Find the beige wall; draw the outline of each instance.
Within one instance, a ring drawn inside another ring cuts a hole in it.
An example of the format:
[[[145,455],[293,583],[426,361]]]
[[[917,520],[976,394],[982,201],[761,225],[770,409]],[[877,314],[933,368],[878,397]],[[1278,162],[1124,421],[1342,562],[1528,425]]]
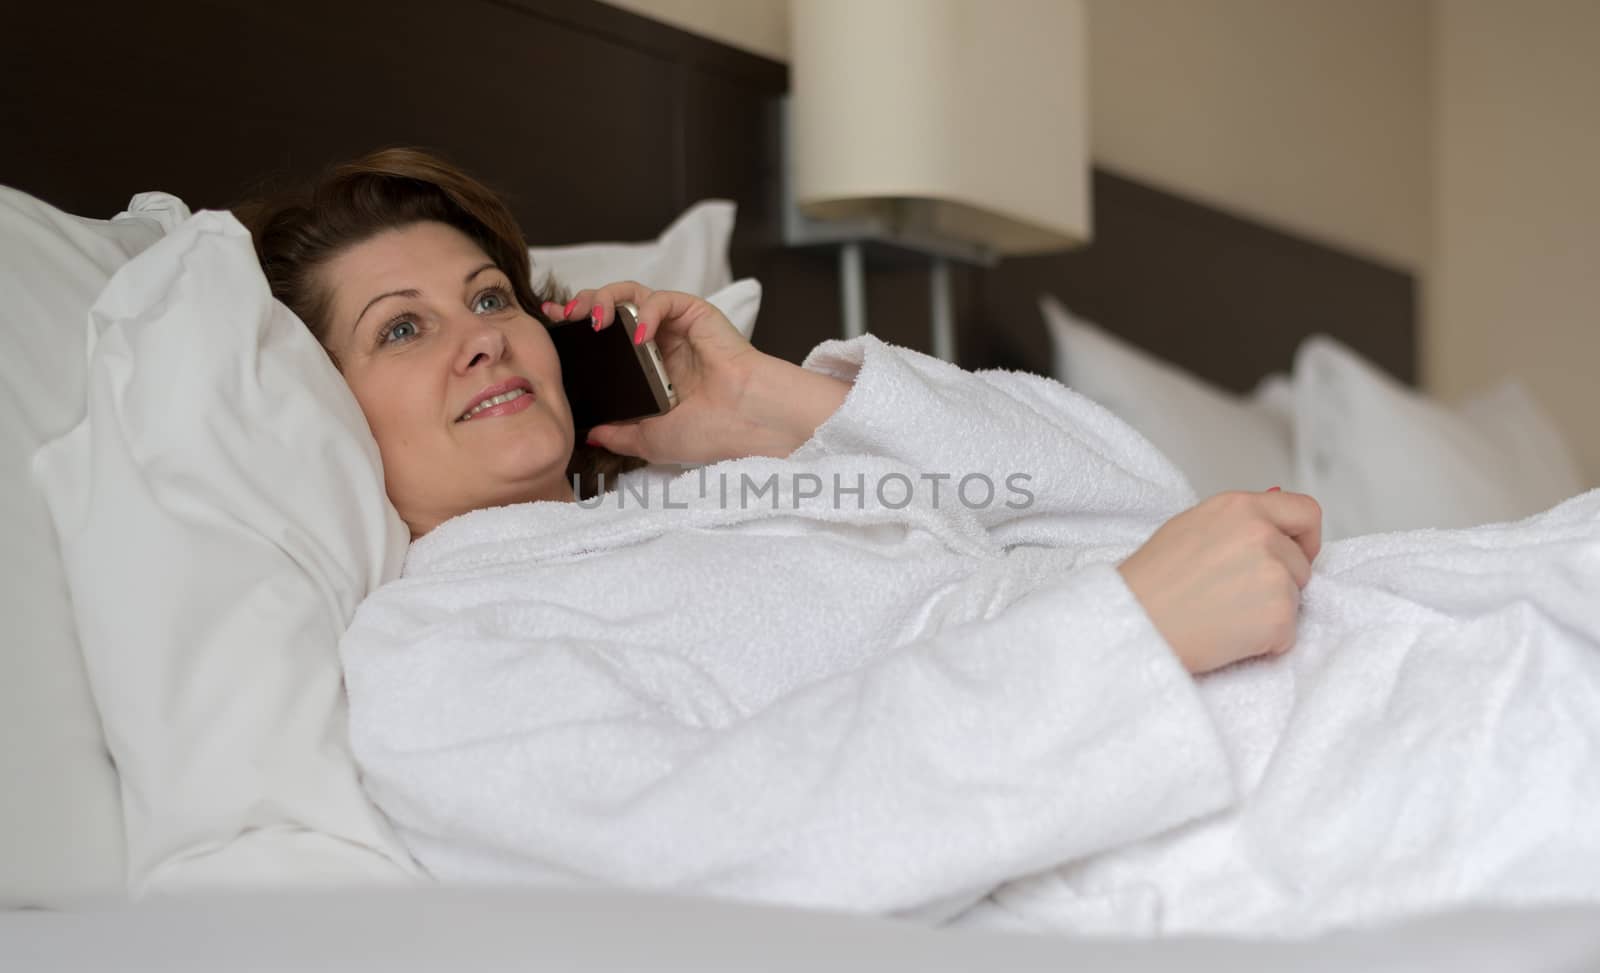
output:
[[[1466,392],[1504,374],[1518,374],[1556,418],[1580,455],[1591,484],[1600,484],[1600,230],[1600,3],[1593,0],[1446,0],[1438,5],[1438,82],[1435,258],[1424,358],[1429,386],[1447,397]]]
[[[1414,270],[1426,264],[1431,226],[1430,4],[1423,0],[1089,0],[1092,155],[1107,167],[1289,230]]]

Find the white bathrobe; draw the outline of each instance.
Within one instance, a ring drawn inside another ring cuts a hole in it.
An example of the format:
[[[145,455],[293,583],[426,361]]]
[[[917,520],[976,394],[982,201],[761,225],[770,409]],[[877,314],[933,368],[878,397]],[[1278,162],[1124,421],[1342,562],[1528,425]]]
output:
[[[804,366],[855,381],[842,407],[790,458],[732,460],[671,479],[639,477],[595,507],[544,502],[479,511],[449,521],[412,545],[403,575],[364,602],[344,642],[353,746],[369,791],[422,865],[443,882],[603,883],[969,923],[1144,934],[1192,931],[1296,932],[1474,899],[1600,897],[1600,491],[1515,527],[1360,538],[1325,550],[1306,596],[1300,647],[1281,659],[1244,664],[1198,682],[1185,672],[1113,567],[1196,498],[1180,473],[1146,441],[1101,408],[1049,379],[1013,372],[970,372],[867,336],[817,346]],[[1529,844],[1561,828],[1562,856],[1529,863],[1513,832],[1470,868],[1464,857],[1492,816],[1534,809]],[[1475,551],[1487,568],[1469,594],[1455,571]],[[1388,872],[1428,859],[1425,879]],[[1526,880],[1507,892],[1503,858]],[[1554,706],[1553,730],[1526,717]]]

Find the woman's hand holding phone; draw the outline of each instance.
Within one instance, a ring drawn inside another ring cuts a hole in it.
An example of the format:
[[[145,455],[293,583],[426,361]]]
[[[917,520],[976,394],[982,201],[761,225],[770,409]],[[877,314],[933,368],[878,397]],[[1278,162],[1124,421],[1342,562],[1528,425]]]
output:
[[[750,378],[766,360],[715,306],[696,296],[676,291],[654,291],[638,282],[626,281],[582,291],[566,306],[547,302],[541,310],[554,321],[587,321],[601,329],[618,326],[617,304],[628,302],[637,307],[635,345],[654,339],[679,401],[667,413],[638,421],[601,424],[588,431],[589,440],[617,454],[641,457],[652,463],[699,464],[743,454],[739,445],[751,439],[751,419],[740,412]]]

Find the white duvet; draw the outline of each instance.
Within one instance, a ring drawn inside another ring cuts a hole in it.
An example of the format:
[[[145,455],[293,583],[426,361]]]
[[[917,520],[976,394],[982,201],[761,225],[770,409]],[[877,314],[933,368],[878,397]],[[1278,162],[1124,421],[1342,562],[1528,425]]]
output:
[[[1299,644],[1291,653],[1194,680],[1182,669],[1113,568],[1163,522],[1197,500],[1173,466],[1119,420],[1053,381],[1013,372],[972,372],[866,337],[818,346],[805,366],[856,380],[844,406],[789,460],[746,458],[667,479],[639,477],[595,507],[541,502],[475,512],[448,522],[412,546],[403,576],[366,599],[342,645],[351,703],[352,743],[368,789],[420,863],[444,882],[604,883],[975,924],[1129,934],[1291,935],[1462,904],[1600,900],[1600,490],[1518,524],[1357,538],[1326,547],[1304,598]]]

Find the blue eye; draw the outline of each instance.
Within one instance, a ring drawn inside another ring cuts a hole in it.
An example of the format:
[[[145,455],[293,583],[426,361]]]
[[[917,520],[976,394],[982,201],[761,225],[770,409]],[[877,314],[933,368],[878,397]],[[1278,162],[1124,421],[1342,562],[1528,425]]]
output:
[[[385,328],[379,338],[380,344],[393,344],[409,340],[417,335],[417,326],[414,321],[403,318],[395,321]]]
[[[509,300],[503,289],[495,288],[481,293],[475,303],[475,309],[481,312],[502,310],[509,306]],[[485,300],[494,302],[492,306],[486,308],[482,305]]]

